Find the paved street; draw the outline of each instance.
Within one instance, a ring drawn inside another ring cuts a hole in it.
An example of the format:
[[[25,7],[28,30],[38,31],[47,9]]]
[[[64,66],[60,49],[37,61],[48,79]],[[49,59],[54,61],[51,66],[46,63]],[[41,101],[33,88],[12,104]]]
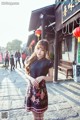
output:
[[[8,70],[5,70],[5,68],[0,68],[0,120],[32,120],[32,115],[31,113],[27,113],[24,108],[24,100],[25,92],[27,85],[27,80],[25,75],[25,71],[21,68],[21,69],[19,68],[11,72],[8,68]],[[76,83],[72,80],[67,80],[65,81],[61,80],[63,81],[59,81],[59,83],[55,84],[52,83],[54,82],[48,82],[46,83],[48,91],[49,101],[49,107],[47,111],[45,113],[44,119],[47,120],[80,120],[80,83]]]

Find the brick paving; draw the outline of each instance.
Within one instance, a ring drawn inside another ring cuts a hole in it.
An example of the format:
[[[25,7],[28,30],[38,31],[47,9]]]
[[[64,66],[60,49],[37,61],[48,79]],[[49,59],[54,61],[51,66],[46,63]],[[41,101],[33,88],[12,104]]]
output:
[[[24,70],[19,68],[11,72],[10,69],[6,70],[4,68],[0,68],[0,120],[32,120],[32,113],[30,112],[26,112],[26,110],[24,108],[24,98],[27,85],[27,81],[26,76]],[[77,83],[72,80],[62,80],[62,75],[60,81],[56,84],[55,84],[52,82],[48,82],[46,83],[47,87],[48,93],[49,102],[48,109],[45,113],[44,120],[80,120],[80,83]]]

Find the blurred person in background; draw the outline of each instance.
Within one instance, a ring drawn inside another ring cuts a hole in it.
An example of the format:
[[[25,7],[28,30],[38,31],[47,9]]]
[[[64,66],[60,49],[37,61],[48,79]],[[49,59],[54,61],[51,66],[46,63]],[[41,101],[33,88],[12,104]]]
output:
[[[15,66],[14,62],[14,58],[12,54],[10,58],[10,59],[11,71],[14,70]]]
[[[25,60],[27,56],[25,52],[22,52],[22,56],[21,54],[22,59],[23,69],[25,66]]]
[[[10,52],[6,51],[5,58],[5,68],[8,68],[9,64],[9,60],[10,56],[9,58],[9,53]]]
[[[15,55],[16,67],[17,69],[17,63],[19,63],[21,69],[20,57],[21,59],[21,53],[18,51],[16,51]]]

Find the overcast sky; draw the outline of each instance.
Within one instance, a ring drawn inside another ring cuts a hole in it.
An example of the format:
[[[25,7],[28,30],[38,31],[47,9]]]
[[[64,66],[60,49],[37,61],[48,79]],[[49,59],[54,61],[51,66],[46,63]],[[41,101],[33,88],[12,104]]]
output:
[[[29,22],[31,11],[42,7],[50,5],[54,3],[54,0],[0,0],[0,46],[4,46],[5,47],[8,41],[9,42],[10,42],[15,39],[19,39],[20,40],[24,42],[22,43],[26,43],[28,34],[28,28]]]

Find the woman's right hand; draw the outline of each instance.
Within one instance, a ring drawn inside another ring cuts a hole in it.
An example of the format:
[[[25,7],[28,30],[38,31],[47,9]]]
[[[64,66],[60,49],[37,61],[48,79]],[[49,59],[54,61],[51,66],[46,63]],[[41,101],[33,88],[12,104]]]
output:
[[[31,82],[33,86],[38,87],[39,85],[39,84],[34,78]]]
[[[36,87],[40,86],[39,85],[39,82],[34,78],[27,74],[26,75],[27,79],[29,79],[32,85]]]

